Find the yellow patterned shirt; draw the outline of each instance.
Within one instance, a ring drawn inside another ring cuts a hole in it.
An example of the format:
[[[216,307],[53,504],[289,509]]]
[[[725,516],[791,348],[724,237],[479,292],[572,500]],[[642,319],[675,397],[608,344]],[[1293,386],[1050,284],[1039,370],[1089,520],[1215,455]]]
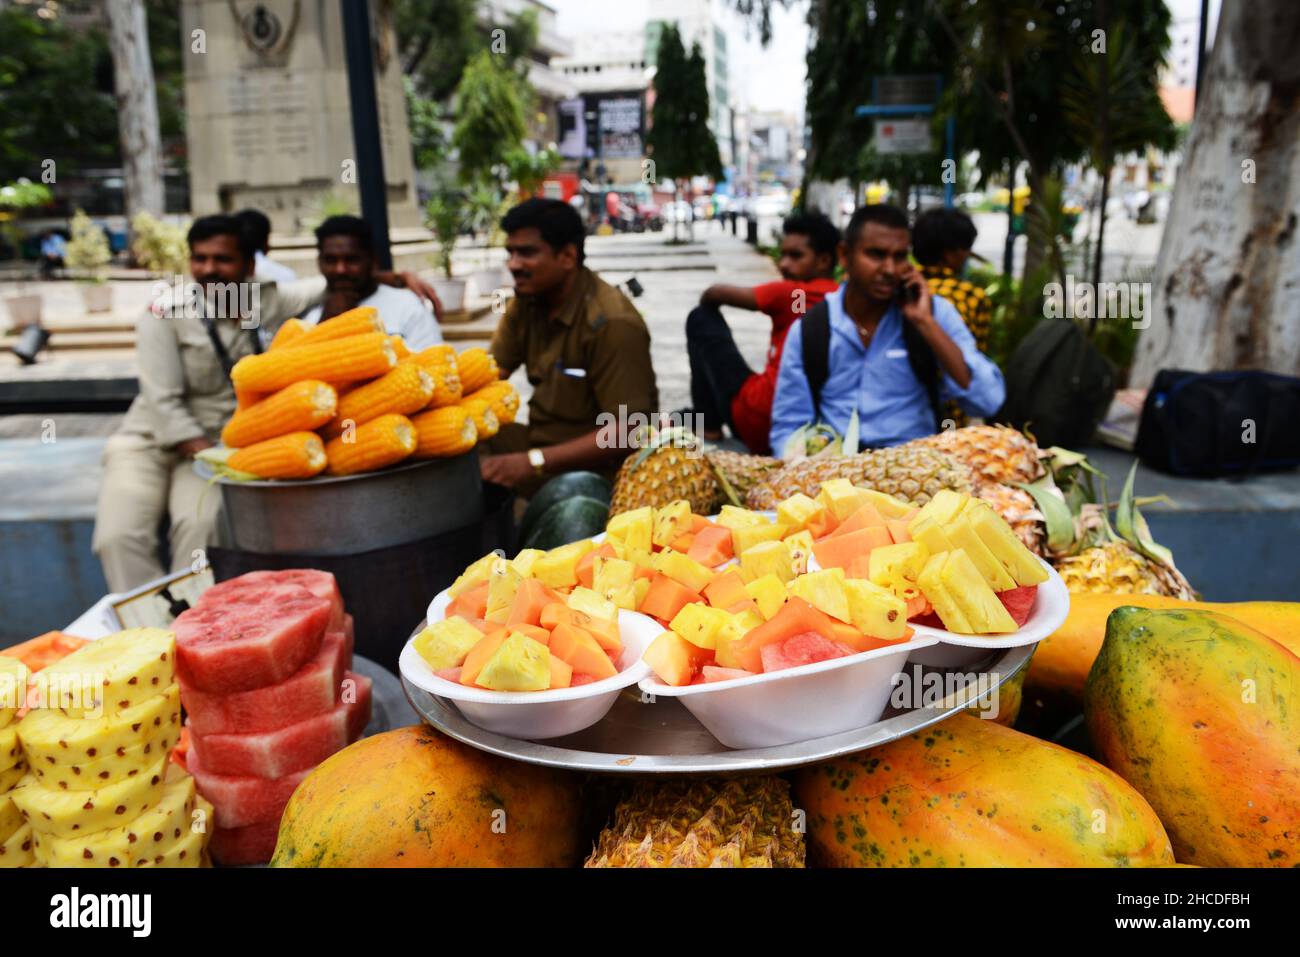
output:
[[[920,265],[920,269],[933,295],[941,296],[953,304],[969,329],[980,351],[987,354],[992,315],[992,303],[984,289],[960,277],[952,270],[945,267]],[[955,402],[949,402],[943,416],[952,419],[957,428],[967,424],[966,416]]]
[[[971,332],[980,351],[987,353],[988,341],[992,316],[992,303],[984,289],[960,277],[952,270],[944,267],[923,265],[919,267],[926,280],[932,293],[948,300],[954,305]]]

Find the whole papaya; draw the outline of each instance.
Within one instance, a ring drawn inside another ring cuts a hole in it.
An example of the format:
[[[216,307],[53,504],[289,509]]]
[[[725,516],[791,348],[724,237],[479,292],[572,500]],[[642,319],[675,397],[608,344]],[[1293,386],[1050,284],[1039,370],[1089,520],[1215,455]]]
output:
[[[1229,616],[1202,610],[1155,610],[1129,606],[1116,609],[1109,617],[1105,640],[1088,677],[1084,702],[1087,726],[1098,757],[1145,796],[1166,826],[1179,862],[1208,866],[1300,866],[1300,657],[1270,637]]]
[[[806,812],[809,863],[835,867],[1062,867],[1167,866],[1175,863],[1169,839],[1154,811],[1136,791],[1113,772],[1085,756],[964,712],[882,747],[803,769],[795,775],[796,806]]]
[[[561,867],[577,865],[587,848],[581,825],[577,776],[501,758],[469,747],[420,724],[363,739],[329,757],[300,783],[282,816],[272,867]]]

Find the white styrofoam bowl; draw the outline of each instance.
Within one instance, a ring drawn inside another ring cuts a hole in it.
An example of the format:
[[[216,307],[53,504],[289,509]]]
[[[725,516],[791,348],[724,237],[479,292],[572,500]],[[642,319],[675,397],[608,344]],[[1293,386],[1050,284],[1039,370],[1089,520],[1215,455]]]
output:
[[[719,742],[733,749],[773,747],[845,732],[875,723],[887,708],[895,674],[901,671],[911,654],[937,644],[937,638],[919,635],[906,642],[835,659],[726,681],[676,687],[665,684],[652,674],[638,683],[644,694],[676,698]]]
[[[437,676],[414,648],[414,639],[408,641],[399,658],[399,670],[404,678],[430,694],[453,701],[468,721],[490,732],[521,739],[534,740],[564,736],[587,728],[601,720],[613,705],[622,689],[638,683],[651,673],[642,659],[645,649],[664,630],[653,619],[635,612],[619,610],[619,625],[623,649],[617,661],[620,673],[609,678],[572,688],[532,692],[501,692],[463,686]],[[428,622],[442,621],[451,598],[445,590],[435,598],[428,612]]]

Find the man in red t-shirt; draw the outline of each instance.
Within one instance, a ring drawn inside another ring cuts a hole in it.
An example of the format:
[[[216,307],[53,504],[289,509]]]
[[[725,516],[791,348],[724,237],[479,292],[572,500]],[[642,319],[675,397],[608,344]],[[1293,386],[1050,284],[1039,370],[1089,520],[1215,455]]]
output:
[[[833,278],[840,232],[823,214],[815,213],[793,215],[784,222],[779,267],[783,280],[754,287],[714,285],[705,290],[686,322],[686,338],[691,371],[692,412],[703,415],[706,440],[720,440],[724,423],[753,453],[768,453],[771,412],[783,344],[792,325],[839,285]],[[719,307],[723,305],[762,312],[771,317],[772,329],[766,364],[762,372],[753,372],[740,353]]]

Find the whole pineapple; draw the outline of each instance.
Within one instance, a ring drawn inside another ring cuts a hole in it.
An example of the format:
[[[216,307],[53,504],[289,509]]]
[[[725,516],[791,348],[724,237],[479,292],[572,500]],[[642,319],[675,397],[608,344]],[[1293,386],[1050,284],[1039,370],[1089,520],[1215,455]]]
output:
[[[805,855],[804,835],[795,829],[795,818],[787,783],[778,777],[737,779],[641,780],[629,798],[617,806],[613,823],[602,831],[585,866],[591,868],[680,867],[804,867]]]
[[[692,433],[681,429],[650,433],[639,450],[629,455],[616,475],[610,506],[610,516],[648,505],[659,507],[680,499],[688,500],[694,514],[709,515],[715,512],[723,493],[699,441]]]
[[[1071,593],[1164,595],[1192,601],[1197,597],[1186,579],[1176,567],[1149,559],[1125,541],[1117,540],[1085,548],[1077,554],[1059,559],[1055,566]]]
[[[982,425],[945,430],[935,435],[915,440],[903,447],[926,447],[947,453],[972,467],[980,482],[1008,484],[1032,482],[1044,473],[1039,448],[1033,440],[1017,430],[1002,426]]]
[[[755,486],[769,479],[773,473],[782,468],[782,461],[776,458],[714,449],[708,449],[705,455],[717,474],[727,481],[741,499]]]
[[[811,459],[785,466],[768,481],[751,489],[745,503],[752,509],[773,509],[778,502],[799,492],[815,498],[824,481],[834,478],[844,478],[859,486],[875,489],[922,506],[940,489],[950,489],[968,494],[974,491],[977,482],[971,468],[950,455],[927,448],[900,446],[847,456]]]

